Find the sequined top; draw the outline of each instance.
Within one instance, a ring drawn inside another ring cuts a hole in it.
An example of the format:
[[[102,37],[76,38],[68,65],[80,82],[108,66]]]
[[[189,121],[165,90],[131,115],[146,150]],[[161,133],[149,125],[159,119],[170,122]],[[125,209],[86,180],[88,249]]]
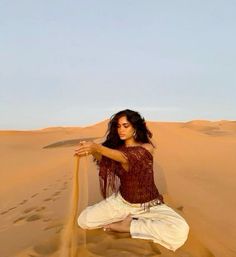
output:
[[[127,158],[129,167],[127,172],[122,166],[121,163],[104,156],[103,155],[99,164],[99,176],[101,193],[105,199],[111,191],[116,193],[119,191],[121,195],[127,202],[132,203],[138,203],[149,206],[150,204],[155,205],[164,203],[163,196],[159,192],[154,182],[153,165],[153,157],[151,153],[145,148],[142,145],[129,147],[123,145],[117,149],[123,153]]]

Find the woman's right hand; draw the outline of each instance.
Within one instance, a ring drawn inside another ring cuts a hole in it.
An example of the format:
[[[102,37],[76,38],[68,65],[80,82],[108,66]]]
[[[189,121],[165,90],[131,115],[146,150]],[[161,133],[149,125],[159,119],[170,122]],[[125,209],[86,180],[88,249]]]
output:
[[[76,155],[83,157],[81,156],[86,156],[92,154],[96,152],[98,147],[98,144],[95,143],[91,141],[81,141],[79,144],[79,146],[75,151],[74,157]]]

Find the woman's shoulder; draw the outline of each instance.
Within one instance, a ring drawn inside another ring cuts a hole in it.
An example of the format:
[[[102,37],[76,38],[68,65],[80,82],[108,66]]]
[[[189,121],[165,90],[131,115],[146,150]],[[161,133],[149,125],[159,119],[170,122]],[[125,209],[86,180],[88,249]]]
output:
[[[145,143],[136,145],[128,147],[127,147],[124,145],[123,145],[119,148],[117,149],[122,150],[126,152],[128,151],[129,152],[134,152],[134,153],[138,151],[143,152],[143,151],[151,153],[152,156],[154,153],[154,146],[153,148],[152,144],[148,143]]]
[[[152,154],[154,153],[154,146],[153,148],[152,144],[148,143],[145,143],[141,145],[143,147],[147,150]]]

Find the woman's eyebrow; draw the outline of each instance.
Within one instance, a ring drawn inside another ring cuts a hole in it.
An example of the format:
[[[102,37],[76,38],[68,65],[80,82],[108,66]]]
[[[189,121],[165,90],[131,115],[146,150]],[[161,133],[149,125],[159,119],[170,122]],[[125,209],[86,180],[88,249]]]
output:
[[[118,122],[118,125],[128,125],[130,123],[125,123],[119,124]]]

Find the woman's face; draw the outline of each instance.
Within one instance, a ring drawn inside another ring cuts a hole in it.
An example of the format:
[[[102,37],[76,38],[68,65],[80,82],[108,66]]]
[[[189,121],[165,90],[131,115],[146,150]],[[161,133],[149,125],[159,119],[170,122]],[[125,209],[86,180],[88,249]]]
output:
[[[133,135],[135,130],[132,125],[127,119],[126,116],[123,116],[118,119],[117,129],[118,135],[119,135],[121,140],[125,140],[129,139],[134,136]]]

